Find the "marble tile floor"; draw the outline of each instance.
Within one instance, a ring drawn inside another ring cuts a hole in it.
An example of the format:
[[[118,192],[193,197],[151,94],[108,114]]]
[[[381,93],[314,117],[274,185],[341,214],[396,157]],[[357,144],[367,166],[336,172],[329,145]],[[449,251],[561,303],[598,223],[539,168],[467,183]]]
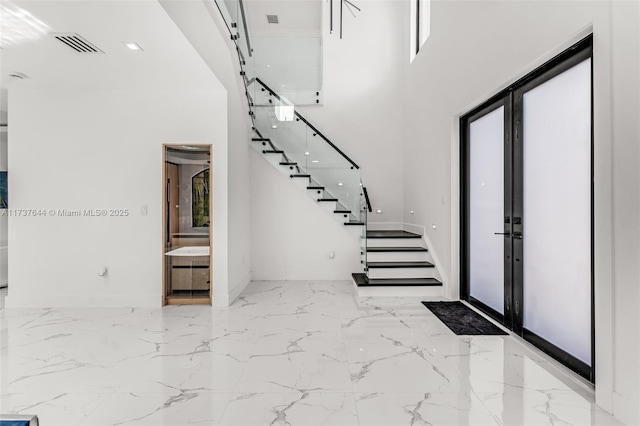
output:
[[[0,413],[38,414],[42,425],[511,425],[620,425],[594,404],[593,392],[588,386],[513,336],[456,336],[414,298],[356,298],[351,282],[252,282],[231,307],[175,306],[153,309],[0,309]]]

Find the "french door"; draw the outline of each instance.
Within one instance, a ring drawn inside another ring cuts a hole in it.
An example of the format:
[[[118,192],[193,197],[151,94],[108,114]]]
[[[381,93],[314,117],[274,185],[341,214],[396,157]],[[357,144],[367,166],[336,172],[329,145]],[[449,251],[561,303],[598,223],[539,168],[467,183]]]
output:
[[[462,297],[592,382],[594,377],[593,255],[592,114],[592,38],[588,37],[463,117],[461,121],[461,278]]]

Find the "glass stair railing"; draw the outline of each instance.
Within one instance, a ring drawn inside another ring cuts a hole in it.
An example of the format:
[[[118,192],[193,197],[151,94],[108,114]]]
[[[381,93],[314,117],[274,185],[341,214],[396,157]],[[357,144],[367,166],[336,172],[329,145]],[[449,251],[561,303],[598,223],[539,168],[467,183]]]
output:
[[[273,91],[259,79],[255,79],[250,85],[249,93],[252,97],[250,102],[253,106],[254,127],[262,138],[268,139],[286,154],[287,161],[295,164],[296,169],[301,173],[311,175],[315,186],[323,187],[325,194],[338,199],[342,207],[350,211],[350,221],[356,222],[359,218],[360,195],[362,191],[359,167],[295,110],[293,105]]]
[[[235,45],[255,136],[251,142],[252,147],[267,159],[271,164],[307,190],[317,203],[329,211],[335,218],[346,226],[357,228],[361,243],[361,263],[365,273],[367,262],[367,214],[372,210],[366,190],[361,181],[360,167],[296,110],[294,99],[305,104],[320,103],[321,70],[321,59],[309,61],[317,76],[305,82],[303,87],[298,78],[299,90],[284,81],[289,81],[286,77],[276,78],[279,74],[273,69],[264,69],[271,62],[265,59],[268,52],[259,58],[252,45],[244,2],[240,0],[213,0],[227,25],[230,36]],[[277,44],[290,43],[302,46],[316,46],[313,41],[294,42],[278,38]],[[265,75],[278,83],[278,87],[271,87],[260,78]],[[255,46],[268,51],[267,40],[260,39]],[[321,58],[321,54],[312,50],[309,56]],[[290,74],[300,74],[300,70],[288,70]],[[282,54],[282,48],[273,49]],[[282,64],[289,63],[282,58]],[[257,76],[257,70],[264,72]]]

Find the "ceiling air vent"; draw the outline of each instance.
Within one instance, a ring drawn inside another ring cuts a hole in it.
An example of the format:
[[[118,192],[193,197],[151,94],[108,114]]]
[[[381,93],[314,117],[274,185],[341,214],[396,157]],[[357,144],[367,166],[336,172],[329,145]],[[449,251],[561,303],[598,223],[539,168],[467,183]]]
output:
[[[55,33],[51,34],[54,38],[63,43],[74,50],[79,53],[105,53],[88,41],[79,35],[75,33]]]
[[[279,24],[278,15],[266,15],[267,17],[267,22],[270,24]]]
[[[10,78],[15,79],[21,80],[30,78],[25,74],[20,72],[10,72],[8,75]]]

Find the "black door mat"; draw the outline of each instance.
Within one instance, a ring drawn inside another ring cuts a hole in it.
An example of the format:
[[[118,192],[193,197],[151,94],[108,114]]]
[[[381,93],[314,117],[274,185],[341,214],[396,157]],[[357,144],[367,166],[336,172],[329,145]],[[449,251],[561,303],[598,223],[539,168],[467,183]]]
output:
[[[423,301],[422,303],[451,330],[457,335],[506,335],[508,334],[474,311],[459,301],[451,302],[427,302]]]

